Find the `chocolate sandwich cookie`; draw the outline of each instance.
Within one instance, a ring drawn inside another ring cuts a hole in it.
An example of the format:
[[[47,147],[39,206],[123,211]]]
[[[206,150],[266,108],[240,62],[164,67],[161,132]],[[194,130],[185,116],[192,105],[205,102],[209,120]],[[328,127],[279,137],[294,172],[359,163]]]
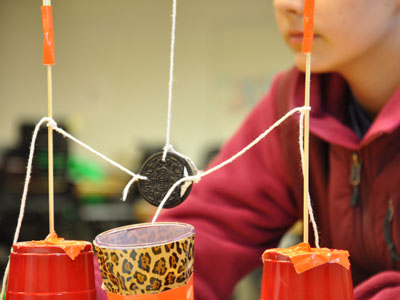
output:
[[[141,167],[140,174],[147,177],[149,179],[139,181],[138,186],[138,190],[142,197],[151,204],[158,207],[173,184],[182,178],[193,174],[191,167],[185,159],[175,154],[168,152],[164,161],[163,158],[163,152],[159,152],[149,157]],[[192,182],[183,182],[182,184],[175,188],[166,202],[163,208],[172,208],[182,203],[190,193],[192,186]]]

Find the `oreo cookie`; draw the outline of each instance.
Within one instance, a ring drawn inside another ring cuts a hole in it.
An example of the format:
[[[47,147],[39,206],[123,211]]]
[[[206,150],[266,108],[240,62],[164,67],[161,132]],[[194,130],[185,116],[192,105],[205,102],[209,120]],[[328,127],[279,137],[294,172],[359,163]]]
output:
[[[145,176],[149,179],[145,180],[140,180],[138,184],[138,190],[141,196],[152,205],[159,206],[159,205],[173,184],[182,178],[194,174],[188,162],[183,158],[173,153],[168,152],[164,162],[163,159],[163,152],[159,152],[151,156],[145,161],[140,170],[140,175]],[[180,186],[176,187],[166,202],[163,208],[172,208],[182,203],[188,196],[192,188],[192,182],[183,182]]]

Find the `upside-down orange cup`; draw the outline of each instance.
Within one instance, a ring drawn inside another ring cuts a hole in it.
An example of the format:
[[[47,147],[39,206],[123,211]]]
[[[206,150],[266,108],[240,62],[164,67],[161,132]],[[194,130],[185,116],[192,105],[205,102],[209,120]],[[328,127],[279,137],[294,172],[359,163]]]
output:
[[[103,279],[103,288],[107,292],[109,300],[193,300],[193,274],[194,252],[194,229],[191,225],[180,223],[156,222],[125,226],[107,231],[100,234],[95,238],[94,243]]]
[[[261,300],[354,300],[353,286],[349,261],[348,258],[348,252],[344,250],[333,250],[325,248],[312,248],[305,242],[290,248],[278,249],[270,249],[265,251],[262,258],[264,263],[262,280],[261,295]]]
[[[50,300],[54,299],[61,300],[96,300],[96,295],[93,265],[93,251],[92,246],[89,242],[76,241],[80,246],[78,253],[67,253],[65,249],[57,245],[33,241],[14,244],[10,257],[10,267],[8,283],[6,295],[6,300]],[[72,243],[70,242],[67,250],[71,250]]]

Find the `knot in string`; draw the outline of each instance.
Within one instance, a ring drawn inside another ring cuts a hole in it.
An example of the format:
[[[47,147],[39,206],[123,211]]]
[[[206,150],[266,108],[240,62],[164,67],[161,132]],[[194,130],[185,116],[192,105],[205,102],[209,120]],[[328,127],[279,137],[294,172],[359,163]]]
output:
[[[177,153],[173,148],[173,146],[169,143],[167,143],[163,148],[163,154],[162,161],[165,162],[166,158],[168,152],[172,152]]]
[[[192,176],[191,177],[192,181],[191,179],[192,182],[197,184],[202,178],[204,173],[203,171],[198,171],[197,174],[196,174]]]
[[[48,118],[49,119],[47,124],[47,128],[48,127],[54,130],[54,129],[58,128],[57,124],[54,119]]]

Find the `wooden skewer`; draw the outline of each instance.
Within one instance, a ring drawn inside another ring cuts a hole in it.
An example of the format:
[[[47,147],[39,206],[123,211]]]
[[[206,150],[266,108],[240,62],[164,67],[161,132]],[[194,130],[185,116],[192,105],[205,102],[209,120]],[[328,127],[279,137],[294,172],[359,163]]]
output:
[[[54,174],[53,169],[54,171],[53,160],[53,129],[50,127],[48,127],[48,175],[49,197],[49,226],[50,234],[55,232],[54,225]],[[51,118],[53,117],[52,108],[52,66],[47,64],[47,71],[48,93],[48,117]]]
[[[309,117],[310,113],[308,109],[304,114],[304,161],[303,170],[304,174],[303,189],[303,242],[308,244],[309,240],[309,233],[308,229],[309,221]],[[311,61],[311,51],[306,54],[306,61],[305,84],[305,106],[308,107],[310,106],[310,93]]]
[[[50,234],[55,233],[54,220],[54,167],[53,160],[54,162],[53,155],[53,129],[50,127],[48,127],[48,182],[49,204],[49,230]],[[48,117],[53,119],[52,96],[52,67],[49,63],[47,66],[47,81],[48,103]],[[51,0],[43,0],[43,6],[51,6]]]

